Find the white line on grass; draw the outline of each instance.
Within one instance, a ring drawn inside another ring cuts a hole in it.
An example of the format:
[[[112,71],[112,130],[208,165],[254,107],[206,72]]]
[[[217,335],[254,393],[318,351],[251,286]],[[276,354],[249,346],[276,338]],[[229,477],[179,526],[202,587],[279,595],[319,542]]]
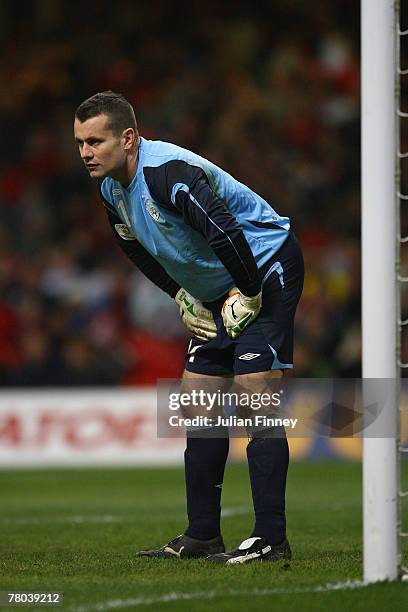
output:
[[[104,612],[110,610],[119,609],[125,607],[156,604],[176,601],[200,599],[212,599],[220,597],[238,597],[249,596],[251,597],[288,594],[318,593],[342,590],[353,590],[363,588],[369,585],[361,581],[356,580],[319,585],[307,587],[296,587],[289,589],[282,588],[268,589],[240,590],[218,590],[200,591],[187,593],[179,592],[172,592],[156,597],[149,597],[141,596],[133,598],[112,600],[96,604],[75,606],[68,608],[69,612]]]
[[[75,515],[69,516],[52,516],[30,517],[0,518],[0,524],[7,525],[33,525],[66,524],[86,524],[117,523],[126,521],[126,522],[130,521],[129,517],[124,518],[119,516],[105,515],[94,516],[92,515],[87,516]]]
[[[0,518],[0,525],[30,525],[69,524],[96,524],[119,523],[131,523],[136,521],[136,513],[137,509],[135,509],[135,513],[131,515],[113,515],[109,514],[101,515],[79,515],[59,516],[19,517],[4,517]],[[245,515],[250,511],[249,507],[244,506],[242,507],[236,507],[226,508],[222,510],[222,517],[227,518],[235,516]],[[175,520],[184,518],[184,514],[178,514],[172,515],[166,514],[165,517]],[[156,515],[150,516],[145,520],[162,520],[165,515]],[[137,518],[138,522],[140,522],[140,518]]]
[[[250,512],[250,508],[246,506],[242,506],[238,507],[234,507],[222,509],[221,514],[221,518],[226,518],[235,516],[239,516],[247,514]]]
[[[76,515],[54,516],[22,517],[0,517],[0,525],[28,525],[33,526],[37,525],[66,524],[102,524],[117,523],[130,524],[136,521],[135,517],[138,508],[135,508],[135,512],[127,515],[114,515],[110,514],[98,515]],[[166,513],[165,515],[161,514],[146,514],[145,517],[139,516],[136,522],[146,521],[144,522],[160,521],[164,518],[174,520],[183,520],[186,515],[179,513],[173,515]],[[238,506],[234,507],[224,508],[221,513],[222,518],[247,515],[252,510],[247,506]],[[341,507],[337,504],[330,507],[333,511]]]

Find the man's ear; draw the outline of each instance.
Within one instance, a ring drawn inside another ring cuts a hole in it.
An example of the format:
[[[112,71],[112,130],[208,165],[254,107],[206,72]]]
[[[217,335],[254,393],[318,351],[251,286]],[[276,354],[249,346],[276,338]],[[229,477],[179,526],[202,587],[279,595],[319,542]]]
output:
[[[135,141],[135,132],[133,128],[128,128],[123,131],[122,136],[122,137],[124,141],[124,146],[125,150],[129,151],[133,148]]]

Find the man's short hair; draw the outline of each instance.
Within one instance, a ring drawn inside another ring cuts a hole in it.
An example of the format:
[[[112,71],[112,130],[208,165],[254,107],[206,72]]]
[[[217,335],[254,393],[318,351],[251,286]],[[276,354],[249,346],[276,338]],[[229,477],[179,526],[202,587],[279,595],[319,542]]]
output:
[[[108,127],[115,135],[120,135],[126,128],[133,128],[138,136],[137,122],[134,111],[131,105],[122,94],[107,90],[94,95],[82,102],[78,107],[75,113],[75,117],[82,123],[91,118],[104,114],[108,116],[109,120]]]

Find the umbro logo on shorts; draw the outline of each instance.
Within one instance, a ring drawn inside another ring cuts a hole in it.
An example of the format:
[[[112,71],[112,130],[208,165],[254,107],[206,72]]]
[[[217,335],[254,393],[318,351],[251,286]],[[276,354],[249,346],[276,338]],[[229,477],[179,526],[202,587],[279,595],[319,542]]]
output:
[[[238,359],[243,360],[252,360],[260,356],[261,354],[250,353],[250,352],[240,356]]]

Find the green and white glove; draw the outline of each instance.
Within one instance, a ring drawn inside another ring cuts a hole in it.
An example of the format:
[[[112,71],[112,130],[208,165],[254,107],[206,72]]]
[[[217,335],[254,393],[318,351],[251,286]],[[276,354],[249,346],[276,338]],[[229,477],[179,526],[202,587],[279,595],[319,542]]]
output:
[[[215,323],[211,311],[204,307],[202,303],[191,295],[185,289],[181,288],[176,295],[175,298],[176,303],[180,306],[180,315],[183,322],[189,331],[200,340],[210,340],[216,337],[217,331]]]
[[[255,320],[261,310],[262,302],[262,292],[252,297],[244,296],[236,287],[230,290],[229,295],[222,307],[222,316],[225,328],[229,336],[234,339],[239,336],[248,325]]]

